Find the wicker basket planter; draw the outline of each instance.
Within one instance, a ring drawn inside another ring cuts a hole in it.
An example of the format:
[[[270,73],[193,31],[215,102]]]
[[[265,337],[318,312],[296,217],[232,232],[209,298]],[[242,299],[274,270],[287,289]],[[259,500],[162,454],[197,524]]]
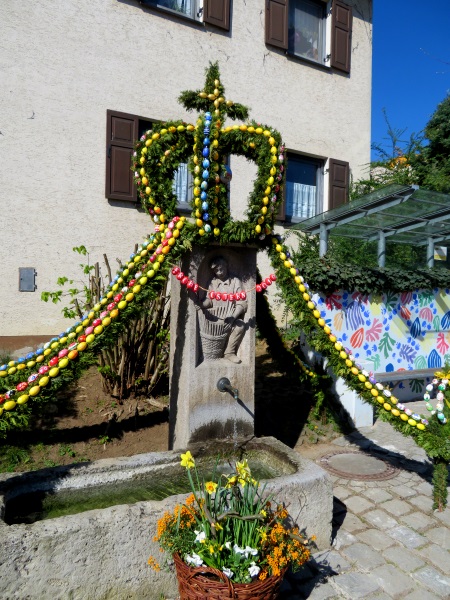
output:
[[[179,588],[180,600],[221,600],[231,598],[241,600],[273,600],[278,598],[279,589],[283,580],[284,573],[278,577],[269,577],[263,581],[256,580],[249,584],[241,583],[235,584],[220,571],[216,569],[207,567],[191,567],[182,561],[178,554],[174,554],[174,558]]]

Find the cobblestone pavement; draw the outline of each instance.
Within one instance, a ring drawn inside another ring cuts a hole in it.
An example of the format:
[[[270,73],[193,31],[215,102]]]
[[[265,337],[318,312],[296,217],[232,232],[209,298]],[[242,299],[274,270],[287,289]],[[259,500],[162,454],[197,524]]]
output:
[[[440,513],[432,510],[431,464],[426,455],[412,440],[401,435],[388,424],[377,421],[374,426],[362,428],[348,436],[336,439],[319,455],[310,457],[320,465],[320,456],[328,452],[360,451],[367,457],[375,457],[394,467],[392,478],[379,480],[343,478],[331,473],[334,491],[333,540],[330,550],[313,554],[313,560],[299,572],[285,579],[280,598],[284,600],[320,600],[345,599],[386,600],[390,599],[419,600],[450,599],[450,506]]]

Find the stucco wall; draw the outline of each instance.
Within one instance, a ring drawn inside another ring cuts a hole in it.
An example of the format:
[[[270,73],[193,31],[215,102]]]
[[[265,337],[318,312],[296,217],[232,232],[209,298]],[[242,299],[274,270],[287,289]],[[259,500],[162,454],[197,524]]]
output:
[[[354,1],[352,69],[350,78],[291,58],[264,43],[265,0],[239,1],[233,3],[231,33],[180,20],[140,7],[137,2],[118,0],[81,0],[69,2],[3,0],[0,7],[0,69],[2,73],[0,155],[1,244],[0,253],[4,288],[0,297],[0,335],[39,335],[57,333],[69,325],[60,315],[61,306],[40,302],[40,291],[55,289],[56,277],[64,275],[78,279],[80,258],[71,249],[83,244],[91,251],[91,263],[106,253],[114,266],[116,257],[124,259],[152,228],[146,215],[135,207],[105,199],[105,145],[107,108],[155,119],[186,118],[195,122],[195,115],[188,115],[176,101],[181,90],[201,88],[207,63],[218,59],[227,97],[250,106],[252,117],[281,131],[288,148],[324,158],[331,157],[350,162],[353,177],[360,177],[370,158],[371,31],[369,0]],[[235,183],[232,194],[233,214],[241,213],[248,187],[245,161],[232,163]],[[34,267],[37,272],[37,292],[18,293],[18,267]]]

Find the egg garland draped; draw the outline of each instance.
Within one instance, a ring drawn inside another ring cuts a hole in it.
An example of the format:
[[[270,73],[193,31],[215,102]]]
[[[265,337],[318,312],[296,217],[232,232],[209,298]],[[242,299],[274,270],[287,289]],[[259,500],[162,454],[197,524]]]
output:
[[[160,286],[182,254],[191,248],[193,243],[206,245],[213,241],[222,245],[230,243],[252,243],[267,251],[270,257],[286,302],[289,296],[292,311],[301,316],[302,326],[316,333],[310,338],[316,350],[328,357],[330,365],[364,400],[376,406],[381,414],[403,433],[412,436],[433,458],[448,462],[450,458],[450,441],[421,415],[409,414],[388,389],[359,367],[322,318],[312,298],[307,284],[301,276],[280,236],[271,236],[282,195],[285,173],[285,156],[280,134],[272,128],[253,121],[224,127],[224,119],[248,119],[248,108],[226,99],[217,64],[213,64],[207,70],[204,90],[183,92],[178,100],[189,110],[196,110],[201,113],[195,125],[180,120],[157,124],[143,135],[136,145],[131,163],[142,204],[155,223],[155,231],[131,258],[125,268],[120,270],[100,301],[83,319],[36,351],[0,367],[0,420],[11,418],[12,411],[20,411],[30,398],[36,399],[49,385],[72,370],[75,376],[77,362],[83,362],[83,357],[98,352],[100,347],[115,338],[117,322],[125,328],[127,320],[138,313],[145,297]],[[231,218],[228,206],[228,185],[231,175],[223,160],[230,154],[241,155],[256,163],[257,175],[246,211],[247,221],[236,221]],[[172,188],[173,174],[181,163],[187,163],[195,181],[191,201],[193,224],[177,214],[177,198]],[[315,376],[308,366],[298,365],[309,376]]]

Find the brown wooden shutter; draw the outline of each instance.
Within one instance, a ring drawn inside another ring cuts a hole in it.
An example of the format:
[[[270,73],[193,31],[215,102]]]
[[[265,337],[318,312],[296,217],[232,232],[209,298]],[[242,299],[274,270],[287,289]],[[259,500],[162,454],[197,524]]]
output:
[[[230,27],[230,0],[204,0],[203,13],[203,22],[214,25],[225,30],[229,31]]]
[[[333,159],[329,159],[328,172],[329,170],[329,203],[328,210],[338,207],[348,202],[349,186],[349,163]]]
[[[288,48],[288,6],[289,0],[266,0],[266,14],[265,23],[266,43],[287,50]]]
[[[347,5],[340,0],[333,0],[332,11],[332,38],[331,61],[331,67],[350,74],[351,50],[352,16],[352,8]]]
[[[131,170],[131,159],[134,148],[134,145],[138,138],[139,118],[134,115],[107,110],[106,184],[105,194],[107,198],[117,200],[133,202],[137,202],[137,190],[133,180],[133,173]]]

